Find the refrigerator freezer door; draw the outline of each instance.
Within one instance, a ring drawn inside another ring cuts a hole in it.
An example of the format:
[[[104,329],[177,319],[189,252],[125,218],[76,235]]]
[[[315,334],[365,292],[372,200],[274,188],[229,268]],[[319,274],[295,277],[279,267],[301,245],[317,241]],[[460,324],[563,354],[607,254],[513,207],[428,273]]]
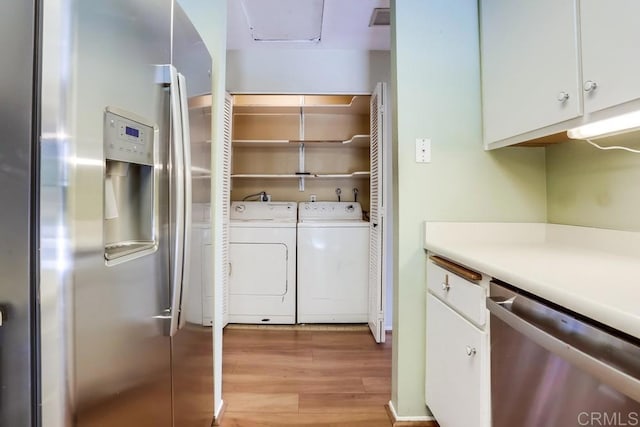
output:
[[[0,227],[0,309],[3,319],[0,328],[0,426],[30,426],[33,420],[32,410],[35,406],[36,387],[32,355],[34,350],[33,336],[34,304],[31,297],[35,284],[31,269],[34,257],[36,230],[34,218],[32,177],[34,170],[32,156],[35,145],[32,139],[34,82],[33,50],[36,22],[34,1],[5,2],[0,18],[0,94],[3,106],[0,116],[0,184],[0,204],[2,208]]]
[[[50,418],[44,417],[45,427],[73,420],[74,426],[171,426],[170,340],[166,335],[167,320],[162,319],[163,310],[169,306],[168,177],[169,103],[167,91],[156,78],[157,66],[170,62],[172,0],[54,1],[44,3],[43,22],[43,140],[47,150],[43,156],[43,171],[57,171],[53,178],[43,172],[43,212],[58,222],[47,230],[50,240],[43,240],[43,247],[55,252],[43,263],[42,284],[44,298],[42,324],[50,333],[42,355],[49,368],[43,375],[62,372],[66,377],[47,389],[46,399],[54,400],[68,392],[67,401],[54,408]],[[155,146],[153,175],[157,214],[154,225],[159,248],[152,253],[115,265],[107,265],[104,258],[104,197],[105,163],[103,123],[105,110],[109,105],[132,112],[158,127],[159,133]],[[60,212],[48,212],[56,196]],[[57,273],[66,277],[51,284],[50,277]],[[67,412],[60,422],[54,409]],[[51,247],[69,245],[68,253]]]

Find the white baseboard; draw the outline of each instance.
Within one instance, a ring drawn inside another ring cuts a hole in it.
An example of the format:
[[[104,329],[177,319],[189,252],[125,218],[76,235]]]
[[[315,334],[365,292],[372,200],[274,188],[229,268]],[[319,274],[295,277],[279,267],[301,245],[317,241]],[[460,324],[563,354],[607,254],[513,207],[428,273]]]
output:
[[[396,421],[420,422],[429,421],[436,421],[435,417],[429,416],[398,416],[392,401],[389,401],[388,404],[389,408],[393,415]]]

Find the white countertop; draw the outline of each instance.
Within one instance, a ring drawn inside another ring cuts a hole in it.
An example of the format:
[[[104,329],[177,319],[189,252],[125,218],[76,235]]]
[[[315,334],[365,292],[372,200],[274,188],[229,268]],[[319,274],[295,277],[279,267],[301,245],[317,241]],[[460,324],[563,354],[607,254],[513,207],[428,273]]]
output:
[[[640,233],[538,223],[461,223],[425,222],[424,248],[457,262],[469,268],[493,277],[640,339]]]

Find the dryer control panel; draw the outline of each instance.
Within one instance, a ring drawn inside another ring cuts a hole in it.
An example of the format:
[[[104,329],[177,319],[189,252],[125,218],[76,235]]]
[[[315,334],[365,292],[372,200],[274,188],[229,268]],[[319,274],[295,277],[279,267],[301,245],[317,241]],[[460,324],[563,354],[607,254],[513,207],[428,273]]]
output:
[[[268,221],[297,222],[297,202],[270,202],[248,201],[246,202],[236,201],[231,203],[230,219],[234,220],[249,221]]]

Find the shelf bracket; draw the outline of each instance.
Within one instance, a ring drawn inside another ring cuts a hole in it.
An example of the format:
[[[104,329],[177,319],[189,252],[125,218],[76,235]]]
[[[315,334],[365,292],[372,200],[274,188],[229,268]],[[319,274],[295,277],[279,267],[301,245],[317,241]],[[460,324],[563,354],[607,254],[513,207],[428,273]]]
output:
[[[298,172],[305,172],[305,146],[304,142],[299,145],[299,163]],[[300,108],[299,125],[299,137],[302,142],[305,138],[305,128],[304,113],[302,105]],[[300,176],[299,181],[299,191],[301,192],[305,191],[305,178]],[[304,104],[304,97],[301,97],[301,103]]]
[[[302,142],[299,146],[299,162],[298,171],[300,172],[304,172],[305,170],[305,146]],[[305,190],[305,178],[301,176],[299,179],[299,191],[302,192]]]

